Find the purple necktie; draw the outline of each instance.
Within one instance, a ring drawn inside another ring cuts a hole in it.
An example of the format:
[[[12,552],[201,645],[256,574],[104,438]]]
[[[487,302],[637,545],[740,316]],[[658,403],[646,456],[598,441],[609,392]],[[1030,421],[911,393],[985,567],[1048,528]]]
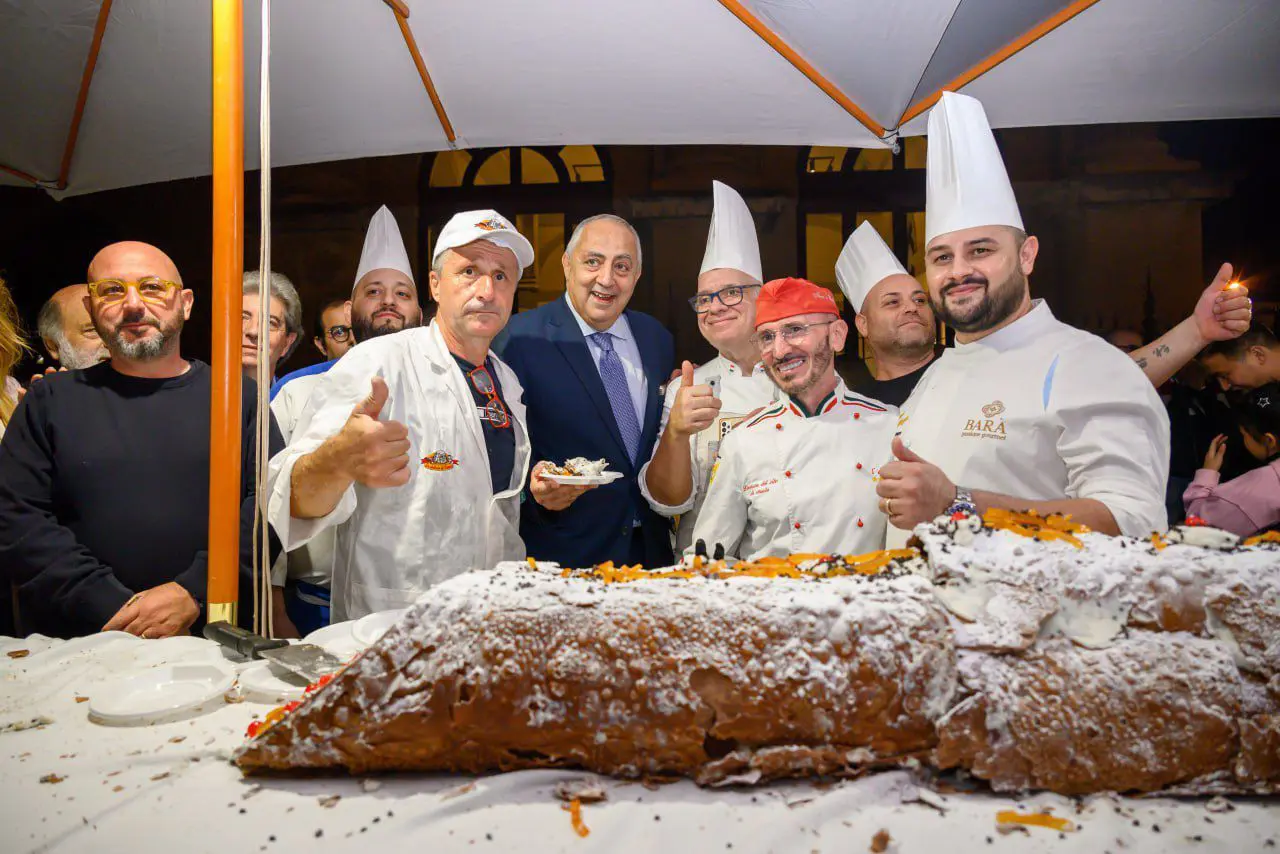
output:
[[[602,350],[599,371],[618,427],[631,462],[635,463],[640,441],[641,431],[622,364],[620,358],[614,348],[612,334],[607,332],[598,332],[590,336]]]

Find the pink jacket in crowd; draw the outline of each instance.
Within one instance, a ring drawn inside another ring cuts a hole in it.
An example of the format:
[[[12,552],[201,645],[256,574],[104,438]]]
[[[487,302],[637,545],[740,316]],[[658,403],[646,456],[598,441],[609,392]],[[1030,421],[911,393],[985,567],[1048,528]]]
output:
[[[1244,536],[1280,522],[1280,458],[1266,465],[1242,475],[1224,484],[1219,484],[1220,472],[1202,468],[1197,471],[1192,484],[1184,491],[1183,500],[1187,514],[1201,518],[1211,525]]]

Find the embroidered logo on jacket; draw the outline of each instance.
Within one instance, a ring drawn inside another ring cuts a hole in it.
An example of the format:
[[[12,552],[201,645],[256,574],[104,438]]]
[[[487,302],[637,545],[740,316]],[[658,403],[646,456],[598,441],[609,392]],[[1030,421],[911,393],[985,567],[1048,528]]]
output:
[[[961,437],[1004,440],[1007,438],[1005,420],[998,417],[1006,410],[1004,405],[1001,401],[997,400],[981,407],[982,419],[967,419]]]
[[[421,459],[421,464],[426,468],[433,471],[444,471],[449,470],[459,465],[461,461],[444,451],[437,451]]]

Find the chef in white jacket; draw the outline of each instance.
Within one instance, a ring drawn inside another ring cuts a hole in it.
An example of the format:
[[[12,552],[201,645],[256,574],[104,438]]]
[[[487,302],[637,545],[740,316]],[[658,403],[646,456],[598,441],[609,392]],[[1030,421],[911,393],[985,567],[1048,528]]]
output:
[[[525,556],[518,530],[519,502],[530,458],[521,388],[516,377],[490,350],[490,343],[507,323],[522,270],[534,262],[533,248],[508,220],[490,209],[457,214],[442,230],[434,251],[429,286],[439,308],[432,324],[362,343],[343,357],[314,389],[289,446],[270,463],[268,518],[288,550],[296,547],[327,528],[338,527],[333,584],[333,620],[338,621],[411,604],[425,589],[458,573]]]
[[[703,541],[712,554],[720,544],[727,554],[747,559],[795,553],[858,554],[882,548],[886,518],[878,511],[875,487],[878,466],[896,427],[896,410],[850,392],[834,370],[834,354],[845,344],[848,328],[839,315],[831,292],[805,280],[790,278],[764,284],[757,302],[756,332],[766,371],[785,396],[738,425],[724,438],[692,539]]]
[[[422,313],[412,269],[399,227],[391,211],[384,204],[375,212],[367,229],[349,300],[343,306],[346,324],[366,341],[421,325]],[[328,528],[309,539],[306,544],[287,552],[282,551],[272,569],[274,624],[277,636],[283,636],[279,628],[293,622],[302,635],[330,622],[330,597],[337,529]],[[332,364],[326,363],[304,374],[287,377],[271,399],[270,407],[286,444],[290,442],[311,395]]]
[[[677,518],[675,552],[680,554],[693,543],[692,533],[721,441],[745,416],[778,399],[781,394],[762,366],[755,338],[756,301],[762,284],[762,268],[756,230],[748,205],[734,189],[714,180],[712,221],[695,294],[690,300],[702,335],[717,350],[718,356],[695,369],[688,361],[683,363],[681,377],[667,386],[659,438],[651,458],[642,468],[639,478],[640,491],[657,514]]]
[[[1066,514],[1100,532],[1141,536],[1166,528],[1164,497],[1170,453],[1169,421],[1155,389],[1131,359],[1099,338],[1059,322],[1042,300],[1031,300],[1028,282],[1039,246],[1035,237],[1026,235],[1009,179],[980,102],[966,96],[946,92],[929,117],[926,217],[926,269],[931,301],[939,317],[956,331],[956,346],[934,361],[903,406],[892,448],[895,460],[883,466],[877,492],[890,523],[889,547],[904,543],[912,526],[946,512],[1002,508]]]

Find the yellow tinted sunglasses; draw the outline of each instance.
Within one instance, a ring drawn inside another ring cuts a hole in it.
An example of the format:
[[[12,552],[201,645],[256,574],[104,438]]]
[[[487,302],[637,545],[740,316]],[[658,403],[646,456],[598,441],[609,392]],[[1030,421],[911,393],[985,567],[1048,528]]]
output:
[[[126,298],[129,288],[134,288],[142,301],[155,304],[163,304],[167,302],[172,292],[180,287],[177,283],[155,277],[149,277],[134,281],[129,281],[118,279],[105,279],[88,283],[88,289],[91,297],[105,304],[112,304],[121,302]]]

